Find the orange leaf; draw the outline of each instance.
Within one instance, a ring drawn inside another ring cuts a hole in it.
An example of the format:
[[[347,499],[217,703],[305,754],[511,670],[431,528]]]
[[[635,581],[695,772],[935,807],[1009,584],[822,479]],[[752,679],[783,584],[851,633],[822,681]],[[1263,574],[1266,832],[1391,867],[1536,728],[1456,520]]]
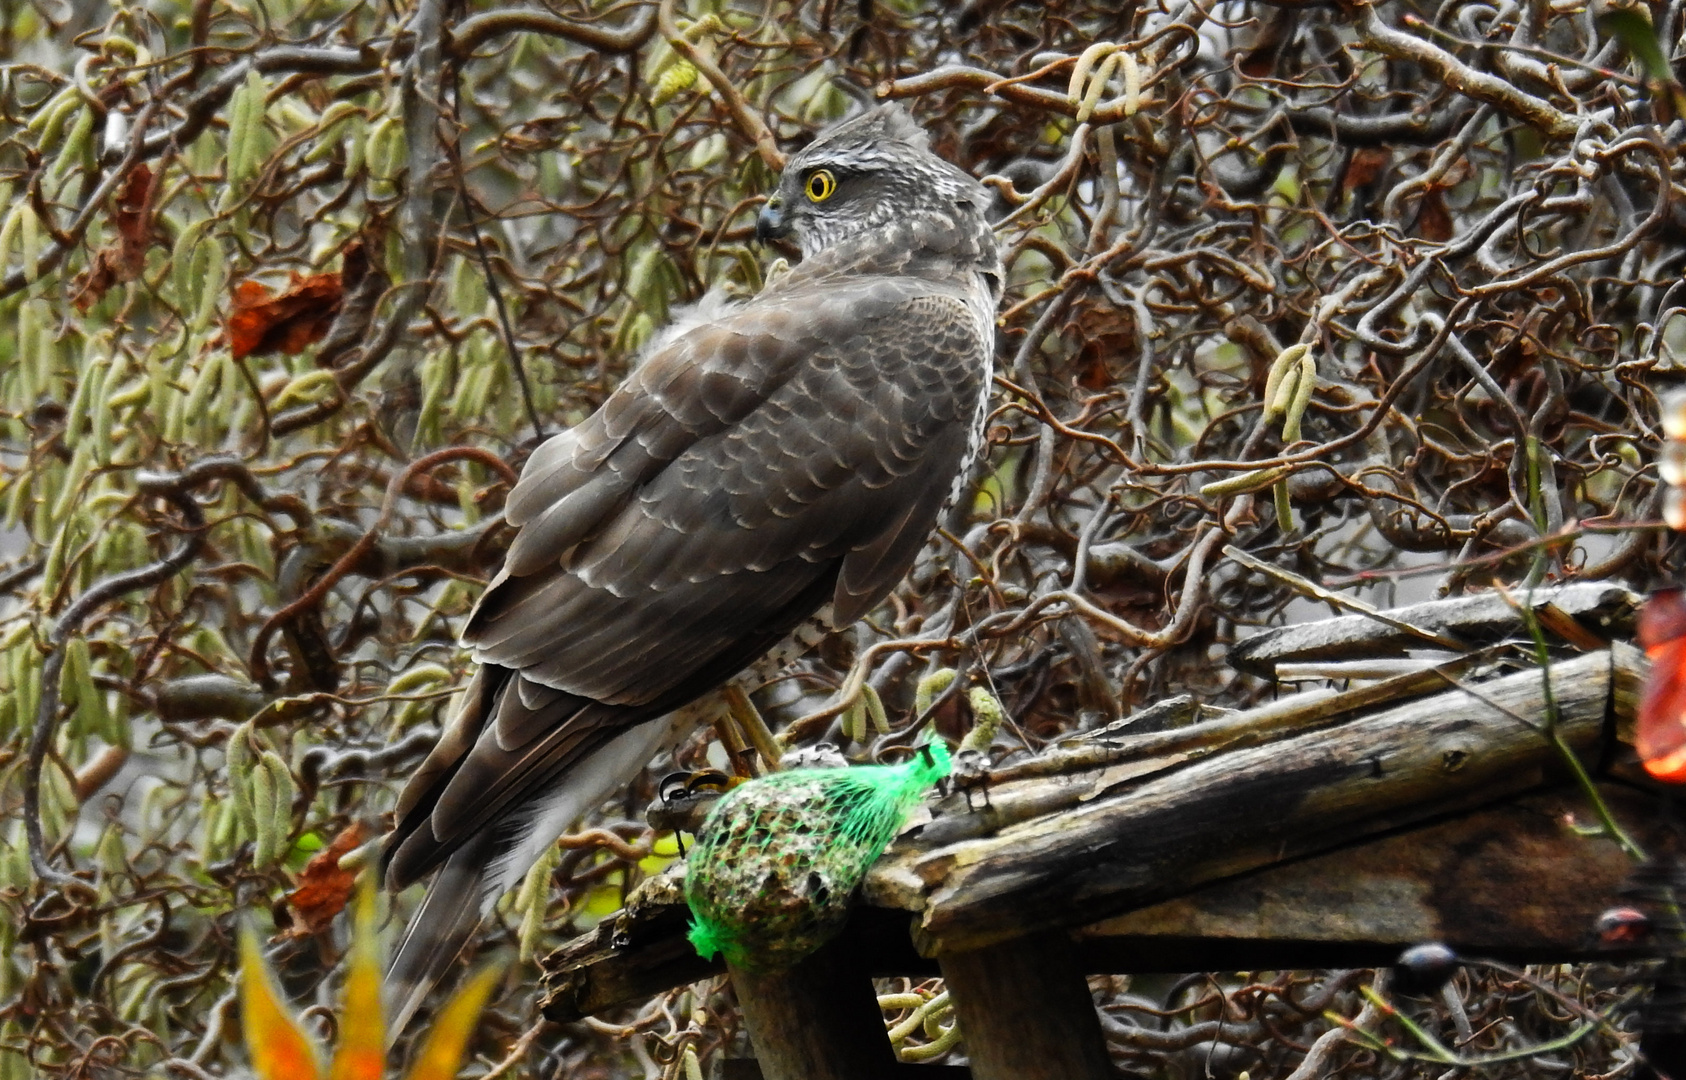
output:
[[[320,1076],[316,1047],[282,1004],[272,975],[264,959],[255,931],[245,926],[240,935],[242,1020],[245,1043],[258,1080],[315,1080]]]
[[[481,969],[452,998],[438,1015],[406,1080],[451,1080],[457,1075],[464,1051],[486,1001],[502,974],[502,965],[494,964]]]
[[[301,937],[322,933],[345,906],[354,891],[356,872],[339,867],[340,860],[364,842],[366,831],[360,823],[353,823],[338,834],[328,845],[309,860],[299,875],[297,886],[286,898],[294,914],[293,926],[286,932],[288,937]]]
[[[339,1026],[339,1039],[329,1073],[330,1080],[380,1080],[384,1070],[385,1048],[385,1026],[381,997],[381,965],[379,954],[375,890],[372,875],[366,875],[355,904],[350,964],[345,986]]]
[[[1636,749],[1647,772],[1661,780],[1686,783],[1686,594],[1678,588],[1655,592],[1647,602],[1639,620],[1639,641],[1653,661],[1640,701],[1637,720]]]
[[[337,272],[302,277],[292,272],[287,290],[277,295],[259,281],[245,280],[235,285],[226,330],[233,358],[239,359],[248,355],[278,351],[295,355],[326,335],[339,311],[343,296],[342,279]]]

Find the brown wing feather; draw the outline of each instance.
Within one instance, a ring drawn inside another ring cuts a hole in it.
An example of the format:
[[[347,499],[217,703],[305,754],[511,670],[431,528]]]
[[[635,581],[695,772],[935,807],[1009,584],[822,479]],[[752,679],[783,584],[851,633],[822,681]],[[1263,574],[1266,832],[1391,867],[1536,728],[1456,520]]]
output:
[[[463,635],[483,667],[448,736],[404,793],[387,871],[397,885],[421,876],[511,808],[543,794],[577,760],[628,727],[676,708],[730,679],[830,600],[850,622],[881,599],[905,573],[929,531],[963,456],[987,361],[976,320],[959,294],[915,279],[880,279],[830,286],[822,296],[786,292],[684,335],[653,356],[587,421],[536,450],[508,503],[508,519],[520,528],[503,569],[482,598]]]
[[[923,283],[882,280],[837,290],[810,306],[788,296],[764,319],[753,304],[723,323],[684,337],[641,369],[624,395],[660,399],[664,410],[654,417],[636,405],[604,408],[602,430],[635,411],[644,419],[621,428],[622,443],[604,454],[590,430],[577,439],[615,479],[555,480],[557,472],[584,476],[570,458],[537,475],[530,468],[512,500],[528,513],[527,486],[546,486],[559,501],[575,500],[598,485],[616,490],[594,522],[558,522],[547,538],[548,559],[539,559],[527,531],[541,535],[552,518],[537,512],[515,541],[510,565],[488,590],[464,634],[480,661],[516,667],[532,680],[598,701],[634,705],[658,699],[747,627],[760,624],[835,559],[846,559],[848,607],[879,600],[906,566],[903,558],[883,559],[886,529],[911,528],[921,542],[963,452],[984,369],[976,323],[960,302]],[[739,390],[708,395],[696,387],[727,379]],[[789,310],[813,308],[798,330]],[[656,446],[676,452],[664,461],[650,450]]]

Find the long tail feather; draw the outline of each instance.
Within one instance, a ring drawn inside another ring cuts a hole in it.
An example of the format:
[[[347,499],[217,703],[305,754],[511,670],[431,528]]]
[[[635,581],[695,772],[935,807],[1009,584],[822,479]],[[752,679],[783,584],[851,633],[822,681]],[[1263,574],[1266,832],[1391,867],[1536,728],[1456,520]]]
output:
[[[433,879],[421,906],[413,916],[385,977],[385,988],[391,1013],[388,1022],[388,1043],[396,1040],[427,996],[444,977],[456,969],[460,954],[483,922],[484,876],[485,853],[481,843],[472,843],[454,853]]]
[[[458,957],[480,926],[493,900],[514,888],[542,854],[568,826],[626,784],[646,762],[693,727],[703,711],[681,709],[661,721],[632,727],[576,761],[556,787],[513,810],[452,853],[436,872],[420,908],[413,915],[386,976],[386,994],[391,1013],[389,1036],[395,1040],[436,985],[459,969]],[[403,885],[409,872],[403,868],[404,848],[398,847],[398,856],[385,867],[393,884]]]

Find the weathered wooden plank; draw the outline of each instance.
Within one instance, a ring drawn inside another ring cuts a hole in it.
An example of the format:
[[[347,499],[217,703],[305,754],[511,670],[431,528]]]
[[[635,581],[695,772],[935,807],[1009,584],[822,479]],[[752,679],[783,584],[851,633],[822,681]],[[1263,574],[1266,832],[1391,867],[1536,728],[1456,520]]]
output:
[[[1528,637],[1512,602],[1551,605],[1563,614],[1575,618],[1583,629],[1604,640],[1631,637],[1641,597],[1620,586],[1605,582],[1579,582],[1511,594],[1510,599],[1495,591],[1464,598],[1431,601],[1386,611],[1389,618],[1433,633],[1450,634],[1474,647],[1511,637]],[[1238,668],[1267,678],[1280,661],[1304,661],[1401,656],[1408,649],[1423,647],[1421,639],[1361,615],[1345,615],[1268,631],[1237,643],[1228,653],[1229,663]]]
[[[765,973],[731,969],[732,983],[764,1080],[877,1080],[898,1067],[863,957],[833,941],[785,972]]]
[[[1050,815],[1094,798],[1103,787],[1163,772],[1203,757],[1267,743],[1335,725],[1386,706],[1444,691],[1450,678],[1464,678],[1471,665],[1460,659],[1437,669],[1419,670],[1350,690],[1314,689],[1292,694],[1245,711],[1226,710],[1218,717],[1175,729],[1136,733],[1129,728],[1134,717],[1072,738],[1036,756],[990,770],[932,807],[933,819],[916,830],[922,848],[998,832],[1019,822]]]
[[[1473,954],[1520,963],[1568,961],[1611,956],[1593,932],[1597,915],[1615,903],[1633,863],[1610,838],[1578,834],[1568,823],[1593,820],[1586,799],[1578,789],[1565,787],[1205,886],[1177,898],[1088,925],[1074,932],[1087,962],[1105,965],[1119,974],[1186,968],[1191,940],[1218,966],[1355,966],[1388,961],[1407,945],[1436,939]],[[1672,847],[1668,824],[1655,812],[1653,797],[1607,783],[1600,792],[1619,822],[1650,851]]]
[[[979,791],[947,800],[950,813],[900,841],[869,876],[867,901],[905,910],[856,909],[842,941],[874,964],[873,975],[934,975],[936,965],[913,954],[908,934],[909,913],[933,902],[938,915],[959,915],[928,943],[953,948],[986,940],[966,920],[996,920],[1011,933],[1034,931],[1045,912],[1065,926],[1079,926],[1274,864],[1337,848],[1336,869],[1391,831],[1508,799],[1551,782],[1559,764],[1537,733],[1459,690],[1356,717],[1343,695],[1303,694],[1213,722],[1221,753],[1177,760],[1183,750],[1154,740],[1197,730],[1159,733],[1129,746],[1154,745],[1146,762],[1118,759],[1060,776],[1026,776]],[[641,897],[634,911],[560,950],[546,961],[547,1015],[564,1021],[721,971],[698,960],[682,937],[686,917],[675,882]],[[1087,938],[1085,962],[1091,972],[1297,965],[1351,966],[1386,961],[1405,937],[1383,941],[1247,936],[1208,924]],[[1557,662],[1552,674],[1568,740],[1583,751],[1598,744],[1607,709],[1625,738],[1646,666],[1637,649],[1617,644],[1609,654]],[[1539,672],[1524,672],[1474,688],[1525,714],[1539,711]],[[1594,850],[1570,846],[1546,860],[1572,879],[1594,873],[1571,866]],[[1475,952],[1505,956],[1510,944],[1443,933]],[[966,881],[985,883],[981,909],[966,909]],[[1611,769],[1624,776],[1631,751],[1620,747]],[[1296,733],[1285,717],[1304,716],[1311,730]],[[1376,688],[1357,692],[1357,700],[1376,708]],[[1474,902],[1444,890],[1447,908]],[[1268,734],[1248,733],[1259,712]],[[1557,955],[1555,939],[1531,956]],[[1302,883],[1306,896],[1322,888]]]
[[[973,1076],[979,1080],[1107,1080],[1114,1075],[1094,1006],[1068,936],[1060,931],[1024,937],[978,950],[945,954],[939,962],[961,1029],[961,1036]]]
[[[723,962],[702,960],[685,936],[690,913],[674,891],[601,923],[596,929],[565,944],[542,961],[544,993],[540,1005],[545,1017],[558,1022],[570,1022],[628,1001],[641,1000],[675,987],[724,973]]]
[[[1200,884],[1289,858],[1330,849],[1379,831],[1539,786],[1562,769],[1557,752],[1535,727],[1545,714],[1541,673],[1526,671],[1359,718],[1327,730],[1208,757],[1139,781],[1132,779],[1078,807],[1005,829],[997,835],[922,851],[920,844],[873,869],[874,898],[921,910],[922,949],[936,953],[971,949],[1051,926],[1074,925],[1172,897]],[[1612,652],[1579,657],[1552,665],[1551,678],[1563,739],[1582,753],[1597,746],[1612,699]]]
[[[543,959],[545,995],[540,1005],[547,1019],[568,1023],[622,1003],[644,999],[656,993],[725,973],[723,961],[702,961],[684,935],[690,915],[675,889],[664,889],[641,899],[632,912],[604,922],[599,928],[570,942]],[[930,977],[939,973],[935,960],[919,956],[911,941],[909,912],[863,907],[856,908],[838,939],[842,948],[869,963],[869,977]]]

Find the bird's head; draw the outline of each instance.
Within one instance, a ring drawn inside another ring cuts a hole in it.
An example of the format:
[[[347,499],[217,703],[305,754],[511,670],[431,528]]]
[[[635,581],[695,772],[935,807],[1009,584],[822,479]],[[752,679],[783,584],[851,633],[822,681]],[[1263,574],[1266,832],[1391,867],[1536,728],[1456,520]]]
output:
[[[982,223],[988,193],[973,177],[929,151],[927,134],[901,106],[889,103],[828,129],[790,159],[778,185],[758,214],[756,240],[795,239],[805,259],[838,243],[916,217],[937,216],[958,227]]]

